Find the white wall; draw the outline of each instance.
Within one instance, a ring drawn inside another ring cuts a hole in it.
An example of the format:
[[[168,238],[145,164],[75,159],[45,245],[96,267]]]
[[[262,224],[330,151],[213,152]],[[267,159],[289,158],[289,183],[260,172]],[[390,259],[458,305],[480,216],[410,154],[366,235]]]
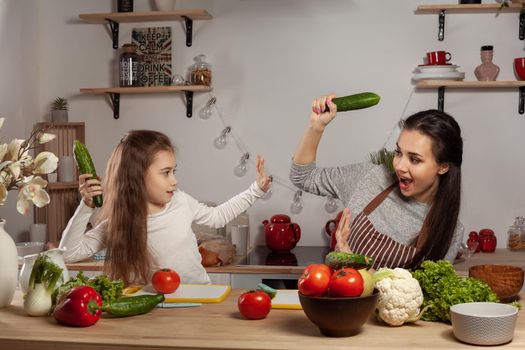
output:
[[[32,129],[32,125],[39,120],[38,103],[38,87],[36,83],[39,78],[39,71],[38,48],[40,43],[37,39],[38,25],[38,18],[33,1],[0,0],[0,45],[1,49],[0,58],[0,115],[7,118],[0,130],[1,142],[9,142],[15,138],[22,139],[28,137]],[[12,235],[16,241],[23,241],[28,239],[28,228],[33,219],[33,214],[32,210],[25,216],[20,215],[16,210],[17,192],[9,192],[7,202],[0,209],[0,217],[8,220],[4,229]]]
[[[332,91],[340,95],[373,90],[383,98],[375,108],[340,115],[327,131],[319,150],[318,163],[326,166],[366,160],[368,153],[394,141],[397,134],[390,135],[398,119],[422,109],[435,108],[437,104],[437,91],[414,90],[411,73],[427,51],[443,49],[452,53],[454,63],[460,65],[468,80],[475,79],[473,70],[480,63],[479,50],[482,45],[495,45],[495,63],[501,67],[500,80],[513,80],[512,59],[523,55],[523,43],[517,39],[518,14],[447,14],[445,41],[437,42],[437,15],[414,15],[417,5],[432,1],[324,0],[272,0],[268,1],[246,0],[201,1],[179,0],[178,7],[204,7],[214,16],[214,20],[194,22],[194,45],[187,49],[181,23],[168,23],[173,29],[174,71],[184,74],[196,55],[204,52],[213,69],[213,95],[217,97],[219,110],[247,151],[264,154],[268,168],[284,185],[274,184],[272,199],[258,202],[250,209],[252,244],[263,244],[260,222],[277,213],[288,213],[294,192],[287,179],[291,156],[308,121],[310,103],[313,98]],[[242,154],[231,142],[222,152],[213,148],[212,142],[224,126],[215,114],[208,122],[195,117],[187,119],[181,98],[178,94],[121,96],[121,118],[115,121],[106,100],[101,96],[79,94],[79,88],[114,86],[116,51],[112,50],[110,38],[104,25],[87,24],[78,20],[78,13],[108,12],[111,8],[110,1],[48,0],[38,2],[38,29],[32,35],[39,36],[38,116],[42,118],[47,114],[48,104],[55,96],[64,95],[70,99],[70,121],[86,121],[88,146],[101,173],[112,149],[126,130],[137,128],[149,128],[165,131],[178,145],[178,178],[181,188],[199,199],[221,202],[247,187],[255,175],[253,164],[246,178],[234,178],[232,171]],[[525,192],[522,180],[525,176],[524,149],[525,117],[517,113],[518,92],[510,90],[449,90],[445,97],[445,110],[455,116],[461,125],[464,133],[463,202],[461,217],[468,231],[489,227],[497,232],[500,247],[505,246],[507,229],[516,215],[525,215]],[[324,212],[324,199],[304,194],[305,205],[303,213],[291,216],[303,229],[302,245],[326,244],[321,227],[334,215]],[[159,26],[164,23],[121,24],[120,44],[130,41],[130,31],[135,26]],[[195,95],[195,113],[207,101],[208,95]],[[135,0],[135,10],[149,10],[148,1]],[[24,115],[26,125],[33,122],[34,115]],[[22,95],[11,92],[22,106]]]

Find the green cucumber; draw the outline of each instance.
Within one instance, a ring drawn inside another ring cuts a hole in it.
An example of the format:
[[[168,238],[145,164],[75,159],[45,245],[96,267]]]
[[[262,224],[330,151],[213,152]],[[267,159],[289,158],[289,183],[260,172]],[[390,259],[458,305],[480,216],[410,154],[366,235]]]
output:
[[[337,111],[341,112],[366,108],[371,107],[379,103],[380,99],[380,96],[372,92],[365,92],[346,96],[333,98],[332,101],[337,107]]]
[[[359,254],[342,252],[338,251],[332,251],[325,256],[325,264],[335,270],[343,268],[350,267],[356,269],[369,268],[373,266],[374,260],[373,258]]]
[[[97,179],[97,174],[91,157],[85,145],[81,142],[77,140],[74,140],[73,152],[76,163],[80,173],[82,174],[86,174],[88,173],[93,175],[92,179]],[[102,195],[98,195],[92,198],[96,207],[101,207],[103,203]]]
[[[142,295],[126,297],[123,297],[107,304],[105,304],[99,308],[104,311],[112,315],[120,317],[124,317],[137,315],[146,313],[152,310],[158,303],[162,302],[166,299],[163,294],[158,294],[154,295]]]

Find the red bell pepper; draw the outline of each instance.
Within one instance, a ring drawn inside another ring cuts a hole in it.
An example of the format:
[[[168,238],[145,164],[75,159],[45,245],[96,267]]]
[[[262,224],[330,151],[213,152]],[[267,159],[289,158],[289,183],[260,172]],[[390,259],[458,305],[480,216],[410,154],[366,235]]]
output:
[[[53,312],[53,316],[59,323],[72,326],[83,327],[87,327],[93,325],[100,319],[102,312],[98,307],[102,306],[102,299],[100,295],[96,290],[89,286],[79,286],[72,289],[60,299]]]

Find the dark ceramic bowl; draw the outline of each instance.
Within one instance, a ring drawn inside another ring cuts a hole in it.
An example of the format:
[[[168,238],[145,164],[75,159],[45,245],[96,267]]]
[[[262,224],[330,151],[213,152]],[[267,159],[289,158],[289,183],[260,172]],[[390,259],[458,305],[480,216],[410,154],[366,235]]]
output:
[[[320,330],[323,335],[335,337],[343,337],[355,335],[360,332],[362,327],[369,319],[374,312],[378,299],[379,291],[375,288],[372,295],[365,297],[339,298],[306,296],[299,292],[299,299],[302,307],[306,315]]]

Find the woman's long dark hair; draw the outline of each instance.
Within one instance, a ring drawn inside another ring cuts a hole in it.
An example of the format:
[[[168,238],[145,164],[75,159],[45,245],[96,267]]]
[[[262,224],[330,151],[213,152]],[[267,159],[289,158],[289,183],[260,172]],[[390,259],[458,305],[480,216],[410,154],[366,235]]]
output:
[[[463,144],[460,127],[453,117],[443,112],[436,110],[427,110],[416,113],[401,122],[402,129],[418,131],[432,139],[432,152],[438,164],[449,164],[448,172],[440,175],[439,185],[426,218],[427,236],[425,242],[412,261],[412,267],[417,267],[423,259],[430,260],[438,260],[444,258],[449,248],[455,233],[460,209],[461,189],[461,169],[463,149]]]
[[[108,162],[104,184],[104,201],[101,220],[106,220],[106,232],[105,241],[108,256],[104,265],[104,270],[112,279],[119,278],[127,284],[134,282],[148,283],[151,263],[147,240],[147,194],[145,180],[146,172],[158,152],[165,150],[175,152],[169,137],[159,132],[148,130],[133,130],[128,133],[114,150]]]

